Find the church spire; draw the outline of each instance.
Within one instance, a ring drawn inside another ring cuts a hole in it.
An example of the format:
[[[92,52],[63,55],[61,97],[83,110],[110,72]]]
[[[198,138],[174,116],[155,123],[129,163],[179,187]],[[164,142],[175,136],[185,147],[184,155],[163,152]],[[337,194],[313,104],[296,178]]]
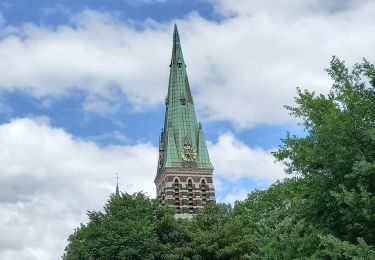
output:
[[[197,120],[185,64],[177,25],[174,25],[172,54],[170,68],[168,91],[166,102],[166,106],[164,126],[160,136],[159,151],[159,160],[155,179],[156,189],[161,205],[166,205],[173,206],[178,214],[186,215],[193,214],[201,207],[208,203],[215,202],[215,191],[213,185],[212,175],[213,169],[209,156],[201,125]]]
[[[164,126],[161,136],[160,145],[160,151],[159,170],[163,167],[181,167],[188,164],[195,167],[213,169],[212,165],[209,158],[205,140],[203,136],[202,130],[197,120],[196,115],[185,64],[177,26],[175,23],[173,35],[173,45],[170,70],[168,93],[166,100],[166,112]],[[195,158],[187,162],[182,154],[190,146],[191,152],[195,153]]]

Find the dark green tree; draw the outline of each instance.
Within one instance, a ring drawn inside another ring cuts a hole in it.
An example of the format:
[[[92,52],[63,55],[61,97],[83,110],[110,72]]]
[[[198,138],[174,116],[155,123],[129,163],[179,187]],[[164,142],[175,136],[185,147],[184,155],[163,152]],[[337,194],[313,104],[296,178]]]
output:
[[[242,259],[242,257],[251,254],[258,246],[256,238],[250,230],[244,225],[242,220],[233,216],[233,211],[230,206],[223,204],[211,204],[203,208],[191,219],[176,219],[173,214],[173,210],[171,215],[168,209],[160,209],[161,216],[158,217],[158,232],[163,248],[163,254],[162,259]]]
[[[257,190],[250,193],[245,200],[236,202],[234,209],[234,213],[236,217],[241,219],[244,226],[250,233],[254,234],[258,247],[248,251],[247,255],[252,255],[257,259],[296,259],[311,256],[315,251],[319,244],[318,237],[321,233],[300,217],[298,213],[301,205],[301,199],[300,194],[303,189],[303,184],[302,179],[292,178],[284,181],[275,183],[268,190]]]
[[[313,92],[299,90],[296,99],[297,107],[287,107],[293,116],[299,118],[306,131],[306,137],[299,137],[288,134],[283,141],[283,146],[274,154],[278,160],[285,161],[289,172],[294,174],[303,179],[303,188],[301,192],[301,203],[300,217],[307,220],[317,228],[325,230],[338,238],[351,243],[357,243],[359,237],[371,246],[375,244],[375,105],[375,67],[365,60],[360,64],[356,64],[352,70],[348,69],[342,61],[335,57],[331,60],[331,66],[327,70],[333,81],[333,85],[328,95],[318,95]]]
[[[155,259],[160,251],[160,246],[156,230],[155,212],[158,206],[156,202],[150,199],[143,193],[136,193],[132,195],[123,193],[118,196],[112,195],[104,208],[104,212],[88,212],[89,221],[87,225],[81,224],[68,239],[69,243],[65,250],[64,259]]]
[[[242,219],[234,217],[232,208],[230,206],[223,204],[210,204],[201,210],[191,221],[189,231],[192,238],[190,247],[194,249],[190,257],[193,259],[240,259],[257,248],[257,242],[255,237],[251,231],[244,225]]]

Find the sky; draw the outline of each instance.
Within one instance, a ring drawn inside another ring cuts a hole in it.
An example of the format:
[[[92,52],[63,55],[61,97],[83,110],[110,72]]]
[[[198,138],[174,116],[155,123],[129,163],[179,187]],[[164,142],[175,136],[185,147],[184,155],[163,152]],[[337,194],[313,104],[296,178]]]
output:
[[[278,147],[288,131],[301,137],[306,133],[282,106],[293,105],[297,87],[327,94],[332,83],[325,71],[333,54],[344,60],[349,67],[365,58],[374,63],[375,57],[375,1],[367,0],[267,0],[112,0],[67,0],[63,1],[41,0],[0,0],[0,259],[58,259],[63,253],[68,237],[81,222],[86,223],[86,210],[100,210],[115,189],[117,172],[120,189],[125,192],[145,191],[151,198],[155,196],[154,178],[156,173],[158,153],[158,139],[163,123],[165,108],[164,101],[167,91],[174,22],[178,25],[188,74],[198,118],[202,123],[211,159],[214,166],[214,182],[218,202],[229,203],[243,199],[254,189],[265,189],[276,181],[285,178],[283,165],[276,162],[270,153]]]

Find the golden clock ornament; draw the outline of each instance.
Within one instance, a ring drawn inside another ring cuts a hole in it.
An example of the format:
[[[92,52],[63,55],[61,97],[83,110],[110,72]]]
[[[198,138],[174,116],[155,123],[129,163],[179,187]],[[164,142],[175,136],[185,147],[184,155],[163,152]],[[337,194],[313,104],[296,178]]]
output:
[[[190,144],[185,144],[182,151],[181,152],[181,159],[187,162],[191,162],[195,161],[196,157],[197,157],[197,153]]]

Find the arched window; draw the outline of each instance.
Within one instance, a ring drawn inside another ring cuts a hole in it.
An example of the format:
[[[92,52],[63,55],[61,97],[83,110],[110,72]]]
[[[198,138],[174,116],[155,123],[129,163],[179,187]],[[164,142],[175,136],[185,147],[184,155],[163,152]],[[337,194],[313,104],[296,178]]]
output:
[[[175,203],[176,213],[180,213],[180,199],[179,184],[179,180],[176,178],[174,181],[174,195]]]
[[[191,179],[189,179],[188,182],[188,191],[189,207],[189,213],[193,213],[194,212],[193,195],[193,183]]]
[[[202,202],[202,206],[205,205],[206,205],[207,201],[207,187],[206,182],[203,178],[201,181],[201,192]]]

